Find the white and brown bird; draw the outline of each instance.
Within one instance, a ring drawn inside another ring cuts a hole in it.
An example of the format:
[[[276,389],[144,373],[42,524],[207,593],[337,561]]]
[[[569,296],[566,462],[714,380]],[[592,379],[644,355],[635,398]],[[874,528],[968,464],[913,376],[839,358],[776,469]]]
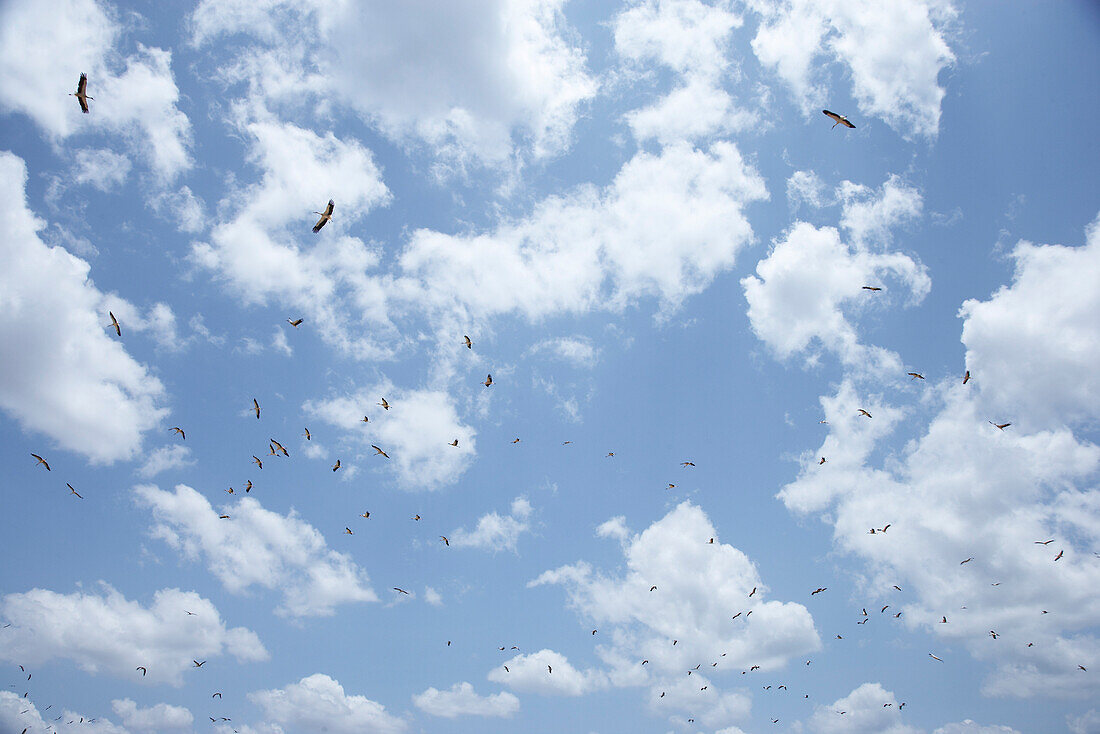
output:
[[[407,591],[397,587],[393,587],[393,590],[402,594],[409,595],[409,591],[408,593]]]
[[[459,445],[458,439],[457,438],[452,441],[449,445],[456,447]]]
[[[883,289],[881,287],[869,286],[864,285],[861,289],[875,292],[880,291]]]
[[[864,409],[861,408],[857,410],[859,414],[865,416],[869,418],[872,418],[872,416],[869,412]]]
[[[359,515],[359,517],[365,518],[369,519],[370,515],[370,511],[367,511]]]
[[[173,427],[169,430],[178,434],[181,438],[185,440],[186,438],[185,432],[179,427]]]
[[[449,547],[449,539],[445,536],[440,535],[440,539],[445,543],[445,545]]]
[[[924,380],[925,378],[922,374],[915,372],[908,372],[907,375],[911,377],[913,379],[919,379]]]
[[[76,92],[69,95],[76,97],[83,113],[89,113],[89,107],[87,103],[88,100],[95,100],[86,94],[87,84],[87,75],[81,72]]]
[[[965,385],[970,380],[971,374],[969,370],[966,370],[964,376],[962,383],[963,384]]]
[[[381,402],[376,404],[384,408],[384,410],[389,410],[390,406],[385,398],[384,399],[383,397]]]
[[[263,465],[262,462],[257,456],[253,455],[253,463],[255,463],[261,470]]]
[[[371,445],[371,448],[375,450],[376,455],[381,455],[386,458],[390,458],[386,452],[379,447],[375,445]]]
[[[486,379],[483,384],[487,387],[491,386],[493,384],[493,380],[491,374],[488,374]]]
[[[998,424],[991,421],[988,421],[990,424],[1003,431],[1006,428],[1012,425],[1011,423]]]
[[[37,462],[45,467],[47,471],[52,471],[47,461],[37,454],[31,453],[30,455],[37,460]]]
[[[352,530],[348,527],[345,527],[345,534],[353,535],[354,534]]]
[[[83,499],[82,495],[81,495],[73,488],[71,484],[66,483],[66,485],[70,490],[71,494],[74,495],[78,498]]]
[[[825,457],[821,457],[819,461],[819,465],[822,465],[827,462]]]
[[[289,458],[289,454],[283,445],[273,438],[269,440],[273,446],[285,456]]]
[[[849,121],[846,117],[830,111],[828,110],[823,110],[823,114],[824,114],[835,121],[833,128],[834,128],[838,125],[843,125],[851,129],[855,129],[856,126]]]
[[[684,467],[695,467],[695,463],[688,461],[683,461],[685,462],[681,462],[681,466]]]
[[[113,312],[109,311],[109,315],[111,322],[110,326],[114,328],[117,336],[121,337],[121,332],[119,323]]]
[[[259,419],[261,410],[259,405],[257,399],[253,398],[253,408],[257,419]]]
[[[294,320],[288,319],[287,318],[287,322],[294,327],[298,328],[303,321],[302,317]]]
[[[931,653],[929,653],[929,656],[934,659],[938,661],[943,662],[942,659]]]
[[[472,342],[469,336],[468,335],[464,335],[464,342],[468,349],[472,349]]]
[[[334,201],[330,199],[324,211],[325,212],[312,212],[320,215],[320,218],[314,226],[312,231],[315,233],[319,232],[324,225],[331,220],[334,207]]]
[[[335,463],[332,468],[332,471],[335,472],[341,467],[341,462],[339,458]]]
[[[305,436],[307,440],[311,440],[311,436],[310,432],[308,428],[304,428],[304,436]]]

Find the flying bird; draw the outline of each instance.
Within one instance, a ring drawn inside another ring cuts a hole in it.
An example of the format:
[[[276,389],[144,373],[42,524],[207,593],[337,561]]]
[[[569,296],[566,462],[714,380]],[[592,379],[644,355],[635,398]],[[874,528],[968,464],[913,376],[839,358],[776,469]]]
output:
[[[87,83],[87,77],[85,73],[81,73],[76,92],[69,95],[76,97],[83,113],[89,113],[89,107],[86,100],[95,99],[86,95]]]
[[[1060,550],[1056,557],[1055,556],[1054,561],[1058,561],[1059,560],[1063,557],[1064,551],[1065,550]]]
[[[81,499],[83,499],[83,497],[78,493],[76,491],[72,486],[71,484],[66,483],[66,485],[70,490],[71,494],[76,496]]]
[[[548,667],[548,673],[551,674],[552,674],[552,668],[549,664]]]
[[[692,466],[690,467],[694,467],[696,466],[693,462],[687,461],[683,462],[681,462],[681,466],[685,467]]]
[[[345,527],[345,534],[353,535],[354,534],[352,530],[348,527]]]
[[[925,378],[922,374],[914,372],[908,372],[907,375],[908,375],[913,379],[919,379],[924,380]]]
[[[966,384],[970,379],[971,375],[969,370],[966,370],[964,376],[962,384]]]
[[[360,517],[369,519],[370,515],[370,511],[367,511],[358,516]]]
[[[332,471],[335,472],[341,467],[341,460],[337,459],[336,463],[332,466]]]
[[[459,445],[458,439],[457,438],[453,440],[449,445],[456,447]]]
[[[409,592],[406,591],[397,587],[393,587],[393,590],[402,594],[409,595]]]
[[[109,311],[109,314],[111,321],[110,327],[112,325],[116,332],[116,335],[120,337],[121,336],[121,332],[119,323],[113,313],[114,312]]]
[[[253,455],[253,462],[256,463],[259,468],[262,469],[262,462],[257,456]]]
[[[614,452],[609,452],[605,458],[610,458],[615,456]]]
[[[247,494],[253,486],[253,484],[251,480],[247,480],[245,490]]]
[[[449,547],[449,539],[445,536],[440,535],[440,539],[445,543],[445,545]]]
[[[520,443],[521,439],[517,437],[511,442],[514,444]]]
[[[938,661],[943,662],[941,658],[938,657],[931,653],[929,653],[929,656],[934,659]]]
[[[1034,541],[1035,544],[1038,544],[1047,545],[1052,542],[1053,542],[1053,538],[1046,541]]]
[[[289,454],[283,445],[276,440],[272,438],[270,440],[274,447],[280,451],[284,456],[289,457]]]
[[[815,595],[824,591],[827,590],[827,587],[818,587],[817,589],[812,592],[811,591],[811,595]]]
[[[872,416],[869,412],[864,409],[860,408],[858,411],[858,413],[865,416],[869,418],[872,418]]]
[[[212,698],[216,697],[219,698],[223,698],[222,693],[220,692],[214,692],[216,693],[212,694]]]
[[[384,398],[383,397],[381,402],[376,405],[378,405],[382,407],[386,410],[388,411],[390,407],[386,399]]]
[[[331,198],[326,207],[324,212],[320,212],[314,211],[313,213],[321,215],[321,217],[313,228],[313,232],[315,233],[319,232],[326,223],[331,220],[334,207],[334,202]]]
[[[226,514],[221,514],[220,516],[219,514],[219,519],[231,519],[230,515]]]
[[[194,666],[195,667],[202,667],[206,662],[206,660],[200,662],[196,660],[193,660]]]
[[[170,431],[174,432],[181,436],[181,439],[186,439],[185,432],[179,427],[171,427]]]
[[[834,122],[833,128],[842,124],[849,128],[854,129],[855,125],[850,122],[846,117],[830,111],[828,110],[823,110],[823,114],[836,121]]]
[[[998,424],[991,421],[986,421],[988,422],[992,425],[993,425],[997,428],[1003,431],[1006,427],[1013,425],[1010,423]]]
[[[756,592],[757,591],[757,587],[754,586],[752,590],[748,596],[751,598]]]
[[[827,462],[826,461],[825,457],[821,457],[819,463],[819,465],[822,465]]]
[[[472,349],[472,342],[469,336],[468,335],[464,335],[465,346],[466,345],[468,349]]]
[[[261,418],[260,417],[260,407],[257,400],[254,397],[253,403],[254,411],[257,419]]]
[[[419,514],[415,514],[412,519],[414,519],[414,521],[418,521],[421,520],[421,516]]]
[[[143,666],[139,666],[134,669],[136,670],[141,670],[143,674],[143,678],[147,673],[147,668]]]
[[[651,586],[649,590],[651,592],[657,590],[657,586],[655,585],[653,586]]]
[[[868,286],[864,285],[866,286],[862,286],[862,289],[874,292],[883,290],[882,289],[881,287]]]
[[[294,327],[298,328],[303,321],[302,317],[295,320],[287,319],[287,322]]]
[[[39,464],[43,465],[48,471],[52,471],[48,463],[40,456],[31,452],[31,456],[35,458]]]
[[[973,557],[968,557],[968,558],[960,562],[960,565],[962,565],[967,563],[973,560]]]
[[[491,374],[487,374],[487,377],[483,384],[487,387],[491,386],[493,384],[493,380],[492,379]]]
[[[375,451],[377,455],[381,455],[388,459],[389,458],[388,454],[376,445],[370,445]]]

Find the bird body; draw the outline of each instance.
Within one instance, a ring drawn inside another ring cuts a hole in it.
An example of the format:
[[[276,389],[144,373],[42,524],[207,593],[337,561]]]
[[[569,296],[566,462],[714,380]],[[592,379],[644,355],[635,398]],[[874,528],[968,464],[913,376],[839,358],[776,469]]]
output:
[[[487,387],[491,386],[493,384],[493,380],[491,374],[487,374],[487,377],[483,384]]]
[[[341,462],[339,458],[332,467],[332,471],[335,472],[341,467]]]
[[[464,335],[465,346],[466,345],[468,349],[472,349],[472,342],[469,336],[468,335]]]
[[[117,336],[121,337],[121,332],[119,323],[113,312],[109,311],[109,316],[111,320],[111,325],[115,330]]]
[[[186,439],[186,435],[184,431],[179,427],[173,427],[169,430],[180,435],[181,439]]]
[[[31,456],[37,460],[37,462],[45,467],[47,471],[52,471],[48,463],[40,456],[31,452]]]
[[[296,328],[298,328],[303,321],[302,317],[295,320],[287,319],[288,323]]]
[[[69,95],[76,97],[83,113],[89,113],[89,108],[87,101],[94,98],[89,97],[86,93],[87,85],[87,75],[81,72],[76,92]]]
[[[381,455],[386,458],[390,458],[386,452],[379,447],[375,445],[370,445],[375,451],[377,455]]]
[[[253,402],[253,406],[256,417],[258,420],[260,417],[260,407],[257,400],[254,398]]]
[[[313,232],[315,233],[319,232],[326,223],[331,220],[334,207],[334,200],[330,199],[326,207],[324,212],[313,212],[320,215],[321,217],[313,227]]]
[[[843,125],[851,129],[857,127],[849,121],[846,117],[830,111],[828,110],[823,110],[823,114],[836,121],[833,126],[834,129],[838,125]]]

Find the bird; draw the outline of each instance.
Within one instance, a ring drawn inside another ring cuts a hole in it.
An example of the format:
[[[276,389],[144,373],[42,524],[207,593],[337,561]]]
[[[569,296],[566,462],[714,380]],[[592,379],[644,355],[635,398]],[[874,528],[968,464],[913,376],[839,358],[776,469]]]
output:
[[[1065,550],[1060,550],[1056,557],[1055,556],[1054,561],[1058,561],[1059,560],[1063,557],[1064,551]]]
[[[821,457],[819,463],[819,465],[822,465],[827,462],[826,461],[825,457]]]
[[[456,447],[459,445],[458,439],[457,438],[453,440],[449,445]]]
[[[365,511],[365,512],[359,515],[359,517],[365,518],[369,519],[370,515],[370,511]]]
[[[1081,670],[1087,672],[1087,670],[1084,666],[1079,664],[1077,667]]]
[[[31,452],[31,456],[35,458],[37,462],[45,467],[47,471],[52,471],[48,463],[40,456]]]
[[[86,100],[95,99],[86,95],[87,83],[87,76],[85,73],[81,73],[76,92],[69,95],[76,97],[83,113],[89,113],[89,107]]]
[[[887,524],[882,528],[877,532],[883,533],[886,533],[887,529],[891,526],[891,524]]]
[[[737,614],[732,617],[731,616],[731,620],[734,620],[741,616],[743,612],[738,612]]]
[[[929,653],[929,656],[934,659],[938,661],[943,662],[941,658],[938,657],[931,653]]]
[[[194,667],[202,667],[206,662],[205,660],[201,662],[198,661],[193,659]]]
[[[756,592],[757,591],[757,587],[754,586],[752,590],[749,594],[748,596],[751,598]]]
[[[390,407],[386,399],[384,398],[383,397],[381,402],[376,405],[383,407],[385,411],[386,410],[388,411]]]
[[[252,480],[247,480],[245,490],[247,494],[253,486],[253,483],[250,481]]]
[[[960,562],[960,565],[962,565],[967,563],[973,560],[973,557],[968,557],[968,558]]]
[[[440,535],[440,539],[445,543],[445,545],[449,547],[449,539],[445,536]]]
[[[352,530],[348,527],[345,527],[345,534],[353,535],[354,534]]]
[[[947,623],[947,621],[946,616],[942,616],[941,621],[941,623]]]
[[[609,452],[605,458],[611,458],[615,456],[615,453],[613,452]]]
[[[336,463],[332,466],[332,471],[335,472],[341,467],[341,460],[337,459]]]
[[[714,538],[712,537],[708,540],[708,544],[714,544]]]
[[[895,585],[893,585],[893,588],[899,591],[903,591],[902,590],[899,586]]]
[[[219,519],[231,519],[230,515],[226,514],[221,514],[220,516],[219,514]]]
[[[997,634],[994,630],[990,630],[989,633],[992,638],[995,639],[999,636]]]
[[[365,416],[359,421],[361,422],[368,423],[369,421],[369,417]]]
[[[115,329],[117,336],[121,337],[121,332],[119,323],[113,312],[109,311],[109,315],[112,323],[108,325],[111,326]]]
[[[468,335],[464,335],[465,346],[466,345],[468,349],[472,349],[472,342],[469,336]]]
[[[283,453],[283,455],[289,457],[289,454],[285,448],[277,440],[273,439],[269,439],[276,449]]]
[[[393,590],[402,594],[409,595],[409,592],[406,591],[397,587],[393,587]]]
[[[869,412],[864,409],[860,408],[858,411],[858,413],[865,416],[869,418],[872,418],[872,416]]]
[[[419,514],[415,514],[412,519],[414,519],[414,521],[418,521],[421,520],[421,516]]]
[[[862,289],[874,292],[879,291],[883,290],[882,289],[881,287],[869,286],[863,285]]]
[[[262,469],[262,462],[257,456],[253,455],[253,462],[256,463],[259,468]]]
[[[649,591],[651,592],[657,590],[657,586],[655,585],[654,585],[650,587]]]
[[[487,377],[483,384],[487,387],[492,386],[493,382],[491,374],[487,374]]]
[[[676,485],[672,483],[669,483],[667,489],[671,489],[676,487]]]
[[[288,319],[287,318],[287,322],[294,327],[298,328],[303,321],[302,317],[294,320]]]
[[[143,666],[139,666],[134,669],[136,670],[141,670],[143,674],[143,678],[147,673],[147,668]]]
[[[922,374],[914,372],[908,372],[907,375],[908,375],[913,379],[919,379],[924,380],[925,378]]]
[[[311,440],[311,435],[307,426],[304,430],[304,436],[308,439],[306,440]]]
[[[169,431],[175,432],[179,435],[185,440],[186,438],[185,432],[179,427],[172,427]]]
[[[1054,538],[1044,541],[1034,541],[1035,544],[1038,544],[1047,545],[1052,542],[1053,542]]]
[[[998,424],[991,421],[986,421],[993,425],[999,429],[1003,431],[1006,427],[1013,425],[1010,423]]]
[[[514,444],[520,443],[521,439],[517,437],[511,442]]]
[[[649,663],[649,661],[650,660],[646,659],[641,662],[641,665],[644,665]]]
[[[681,466],[684,467],[694,467],[696,466],[693,462],[687,461],[683,461],[685,462],[681,462]]]
[[[552,668],[549,664],[548,667],[548,673],[551,674],[552,674]]]
[[[820,587],[810,593],[812,594],[810,595],[815,595],[824,591],[827,590],[827,587]]]
[[[506,672],[510,672],[510,670],[506,664],[505,666],[503,666]]]
[[[76,496],[81,499],[83,499],[83,497],[78,493],[76,491],[72,486],[71,484],[66,483],[66,485],[70,490],[71,494]]]
[[[220,692],[214,692],[216,693],[212,694],[212,698],[216,697],[219,698],[223,698],[222,693]]]
[[[224,491],[230,494],[234,494],[236,492],[235,491],[233,487],[229,487]]]
[[[966,370],[964,376],[962,383],[963,384],[965,385],[970,380],[971,374],[969,370]]]
[[[253,406],[256,417],[258,420],[260,417],[260,407],[257,400],[254,397],[253,402]]]
[[[313,228],[313,232],[315,233],[319,232],[326,223],[331,220],[334,207],[334,200],[330,199],[326,207],[324,212],[312,212],[321,215],[321,217]]]
[[[370,445],[375,451],[377,455],[381,455],[388,459],[389,458],[388,454],[376,445]]]
[[[823,114],[829,117],[835,121],[833,128],[842,124],[849,128],[854,129],[855,125],[850,122],[846,117],[830,111],[828,110],[823,110]]]
[[[597,629],[593,629],[591,632],[592,635],[595,635],[597,633]]]
[[[885,606],[881,608],[880,613],[884,613],[889,607],[889,605],[885,605]]]

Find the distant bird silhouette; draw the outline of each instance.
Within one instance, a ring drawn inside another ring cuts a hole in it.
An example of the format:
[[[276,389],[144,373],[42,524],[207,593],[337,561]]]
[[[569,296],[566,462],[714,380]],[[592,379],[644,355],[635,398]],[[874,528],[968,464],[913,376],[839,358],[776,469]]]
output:
[[[864,409],[860,408],[858,411],[858,413],[865,416],[869,418],[872,418],[872,416],[869,412]]]
[[[830,111],[828,110],[823,110],[823,114],[836,121],[833,126],[834,129],[838,125],[843,125],[854,130],[855,126],[846,117]]]
[[[464,335],[465,346],[466,345],[468,349],[472,349],[472,342],[469,336],[468,335]]]
[[[147,668],[143,666],[139,666],[134,669],[142,671],[143,677],[147,674]]]
[[[205,660],[201,662],[198,661],[193,659],[194,667],[202,667],[206,662]]]
[[[261,470],[263,465],[262,462],[257,456],[253,455],[253,462],[257,464],[257,465]]]
[[[929,653],[929,656],[934,659],[938,661],[943,662],[941,658],[938,657],[931,653]]]
[[[377,446],[372,444],[371,446],[375,451],[377,455],[381,455],[386,458],[390,458],[387,453]]]
[[[483,384],[487,387],[491,386],[493,384],[493,380],[491,374],[488,374],[486,379]]]
[[[998,424],[991,421],[986,421],[1003,431],[1006,428],[1012,425],[1011,423]]]
[[[819,463],[819,465],[822,465],[827,462],[825,457],[821,457]]]
[[[176,433],[181,436],[181,439],[186,439],[185,432],[179,427],[173,427],[168,430]]]
[[[254,397],[253,403],[254,411],[257,419],[261,418],[260,417],[260,407],[257,400]]]
[[[390,408],[390,407],[386,399],[384,398],[383,397],[381,402],[376,405],[378,405],[384,408],[387,412]]]
[[[449,445],[456,447],[459,445],[458,439],[457,438],[453,440]]]
[[[1054,540],[1053,538],[1045,541],[1034,541],[1035,544],[1039,544],[1046,545],[1050,544]]]
[[[47,471],[52,471],[47,461],[37,454],[31,453],[30,455],[37,460],[37,462],[45,467]]]
[[[908,372],[907,375],[908,375],[913,379],[919,379],[924,380],[925,378],[922,374],[914,372]]]
[[[869,286],[863,285],[862,289],[874,292],[880,291],[883,289],[880,287]]]
[[[306,440],[311,440],[311,435],[309,430],[307,426],[304,430],[304,436],[308,439]]]
[[[337,459],[336,463],[332,466],[332,471],[335,472],[341,467],[341,463],[340,459]]]
[[[440,535],[440,539],[445,543],[445,545],[449,547],[449,539],[445,536]]]
[[[83,499],[83,497],[73,488],[71,484],[66,483],[66,485],[70,490],[71,494],[81,499]]]
[[[303,321],[302,317],[295,320],[287,319],[287,322],[294,327],[298,328]]]
[[[970,380],[971,374],[969,370],[966,370],[964,376],[962,383],[963,384],[965,385]]]
[[[116,332],[116,335],[120,337],[121,336],[121,332],[119,323],[113,312],[109,311],[109,314],[111,321],[110,327],[112,325]]]
[[[402,594],[409,595],[409,592],[406,591],[397,587],[393,587],[393,590]]]
[[[812,594],[810,595],[815,595],[824,591],[827,590],[827,587],[820,587],[810,593]]]
[[[1054,561],[1058,561],[1059,560],[1063,557],[1064,551],[1065,550],[1060,550],[1056,557],[1055,556]]]

